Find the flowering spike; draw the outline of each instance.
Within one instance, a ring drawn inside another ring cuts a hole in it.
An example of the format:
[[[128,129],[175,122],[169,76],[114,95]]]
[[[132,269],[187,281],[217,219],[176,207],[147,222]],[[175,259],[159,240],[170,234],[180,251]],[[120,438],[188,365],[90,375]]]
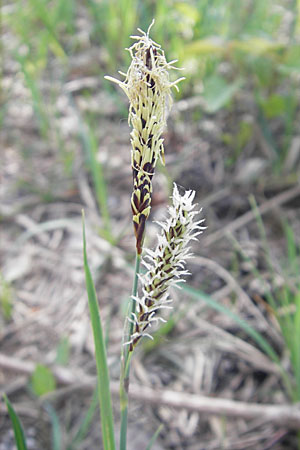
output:
[[[188,244],[206,228],[200,225],[205,220],[203,219],[194,223],[194,217],[201,211],[194,211],[195,205],[193,202],[195,195],[195,191],[188,190],[182,195],[180,194],[176,184],[174,182],[173,197],[173,205],[169,207],[169,219],[164,223],[159,223],[161,230],[155,251],[147,250],[143,263],[147,270],[146,274],[140,275],[140,279],[142,286],[142,296],[134,299],[137,305],[137,313],[129,319],[134,325],[133,333],[130,338],[130,350],[131,352],[143,336],[149,336],[148,329],[154,321],[164,320],[156,316],[159,309],[166,308],[170,308],[169,288],[182,281],[181,277],[190,274],[185,268],[186,259],[190,257]]]
[[[182,78],[174,82],[170,82],[168,70],[174,68],[172,64],[167,62],[163,51],[160,45],[156,43],[148,36],[154,20],[146,33],[139,29],[141,36],[130,36],[138,41],[128,49],[132,59],[124,81],[107,76],[105,78],[118,84],[126,94],[130,101],[128,122],[132,125],[131,140],[132,149],[131,154],[131,162],[133,173],[133,190],[131,201],[134,229],[136,239],[137,253],[141,254],[145,231],[145,224],[151,209],[152,179],[158,158],[164,163],[164,151],[162,133],[166,125],[166,115],[172,104],[171,91],[172,85],[176,88],[178,83]]]

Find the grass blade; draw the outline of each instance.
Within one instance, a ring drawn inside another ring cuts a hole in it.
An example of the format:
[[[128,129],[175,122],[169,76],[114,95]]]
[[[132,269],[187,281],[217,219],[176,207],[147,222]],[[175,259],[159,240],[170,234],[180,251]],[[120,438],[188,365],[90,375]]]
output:
[[[4,394],[3,396],[13,427],[16,445],[18,450],[27,450],[27,448],[24,431],[21,423],[20,420],[13,407],[6,395]]]
[[[95,347],[95,355],[97,368],[98,384],[98,394],[100,409],[103,445],[105,450],[114,450],[115,448],[113,414],[111,401],[109,375],[107,363],[105,343],[100,316],[97,298],[95,289],[87,258],[84,215],[83,215],[83,246],[84,268],[85,273],[87,294],[93,332]]]
[[[199,300],[203,301],[210,307],[226,315],[232,319],[246,332],[248,336],[252,337],[254,340],[267,355],[275,362],[279,365],[279,357],[264,337],[247,323],[246,321],[242,319],[232,311],[213,299],[213,298],[198,290],[186,285],[181,284],[182,290],[189,295]]]
[[[147,446],[146,450],[151,450],[151,449],[160,433],[164,427],[162,424],[161,424],[156,431],[152,437],[148,445]]]
[[[104,169],[101,163],[97,159],[98,144],[94,133],[91,126],[88,124],[86,125],[81,125],[80,131],[80,135],[85,153],[88,166],[88,168],[92,176],[97,202],[103,221],[103,228],[102,233],[107,240],[112,243],[114,240],[111,232],[110,215],[108,207],[108,200],[106,182],[104,174]]]
[[[62,440],[61,429],[59,419],[57,414],[55,410],[50,403],[46,403],[45,405],[45,409],[49,415],[52,427],[52,450],[62,450],[62,445],[61,447]]]
[[[98,387],[96,387],[93,394],[92,398],[91,403],[80,425],[78,430],[77,430],[76,434],[67,450],[72,450],[77,447],[82,440],[83,442],[83,440],[87,434],[90,428],[93,418],[98,406]]]

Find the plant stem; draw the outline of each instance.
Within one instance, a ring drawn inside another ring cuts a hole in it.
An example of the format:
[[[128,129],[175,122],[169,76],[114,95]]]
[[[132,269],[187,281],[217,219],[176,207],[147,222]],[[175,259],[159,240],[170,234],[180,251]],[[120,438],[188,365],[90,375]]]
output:
[[[137,293],[138,283],[138,276],[140,271],[141,255],[137,253],[136,254],[135,269],[134,280],[133,284],[132,297],[136,297]],[[129,306],[130,313],[129,317],[133,314],[135,313],[136,307],[136,301],[132,301]],[[129,337],[132,335],[133,331],[134,324],[131,322],[129,322]],[[129,350],[127,346],[127,354]]]
[[[124,346],[124,341],[123,343],[121,365],[120,388],[120,403],[121,417],[120,440],[120,450],[126,450],[127,442],[127,433],[128,411],[128,395],[129,385],[130,363],[132,354],[129,350],[129,345]],[[137,253],[136,256],[135,269],[132,293],[132,297],[135,297],[137,295],[138,277],[140,269],[141,255]],[[131,317],[132,313],[135,313],[136,307],[136,303],[132,298],[128,306],[127,314],[127,318]],[[123,340],[125,341],[126,335],[126,331],[128,330],[129,339],[132,334],[133,330],[133,324],[126,319],[127,323],[125,330],[124,336]]]

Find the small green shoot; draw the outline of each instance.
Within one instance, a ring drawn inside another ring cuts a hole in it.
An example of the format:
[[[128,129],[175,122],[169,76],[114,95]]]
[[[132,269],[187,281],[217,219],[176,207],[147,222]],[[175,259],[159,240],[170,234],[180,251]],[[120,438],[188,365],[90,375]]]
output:
[[[56,381],[54,376],[51,370],[47,367],[41,364],[37,364],[36,368],[32,375],[31,380],[31,386],[35,395],[39,397],[44,395],[55,390],[56,386]]]
[[[1,273],[0,274],[0,306],[3,317],[5,321],[9,321],[11,317],[13,305],[12,294],[12,290],[10,284],[6,281],[4,279]]]
[[[57,348],[56,355],[56,363],[59,365],[65,366],[68,364],[70,357],[70,345],[69,341],[67,337],[63,337],[60,341]]]

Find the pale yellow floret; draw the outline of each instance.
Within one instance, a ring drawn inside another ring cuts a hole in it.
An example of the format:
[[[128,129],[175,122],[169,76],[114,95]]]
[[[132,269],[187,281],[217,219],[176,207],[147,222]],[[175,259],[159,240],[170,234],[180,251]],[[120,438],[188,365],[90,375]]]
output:
[[[154,161],[155,165],[159,156],[164,164],[164,151],[162,142],[160,137],[166,125],[166,116],[172,104],[171,87],[178,89],[177,85],[184,77],[170,83],[169,76],[169,69],[178,69],[172,65],[177,61],[167,62],[164,53],[160,45],[155,42],[149,37],[149,33],[153,22],[146,33],[139,29],[141,36],[130,36],[138,41],[128,49],[132,59],[131,64],[126,74],[120,72],[125,78],[124,82],[107,75],[105,78],[119,85],[123,90],[129,99],[130,103],[128,122],[133,126],[132,136],[132,145],[139,148],[140,136],[144,141],[144,145],[140,152],[148,153],[149,135],[153,135],[151,149],[155,155]],[[144,161],[151,161],[151,156],[148,154]],[[132,157],[136,157],[136,152],[134,152]],[[143,126],[142,117],[144,122],[147,126]],[[150,54],[151,64],[148,56]],[[152,144],[156,141],[156,145]]]

